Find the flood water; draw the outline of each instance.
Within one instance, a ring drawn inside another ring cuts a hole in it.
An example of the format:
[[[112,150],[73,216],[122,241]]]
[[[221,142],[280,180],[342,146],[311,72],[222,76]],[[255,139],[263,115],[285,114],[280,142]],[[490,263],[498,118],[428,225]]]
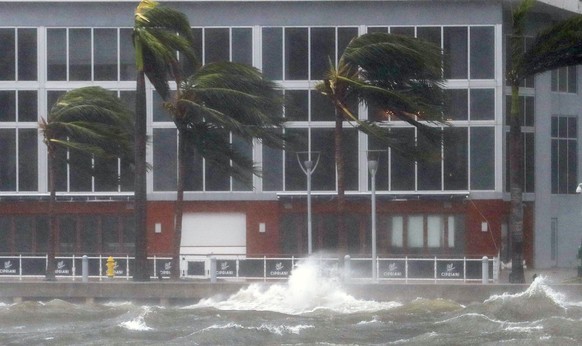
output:
[[[0,304],[0,345],[578,345],[582,344],[582,302],[566,301],[560,293],[551,289],[544,278],[537,278],[527,290],[518,294],[495,295],[482,302],[465,305],[449,300],[429,300],[421,298],[408,302],[391,301],[381,302],[358,300],[345,293],[334,275],[322,278],[320,268],[305,262],[295,270],[287,283],[268,285],[253,284],[230,297],[215,297],[203,300],[193,305],[168,307],[120,302],[88,304],[75,304],[59,300],[44,302],[27,301],[14,304]]]

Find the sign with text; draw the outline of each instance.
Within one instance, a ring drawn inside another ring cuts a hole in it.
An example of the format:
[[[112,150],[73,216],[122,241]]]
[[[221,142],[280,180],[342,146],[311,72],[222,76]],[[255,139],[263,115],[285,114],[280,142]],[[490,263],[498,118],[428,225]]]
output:
[[[437,279],[464,279],[464,260],[437,260]]]
[[[406,278],[406,260],[388,260],[386,261],[379,261],[378,266],[379,264],[379,278],[388,279],[402,279]]]
[[[15,275],[19,275],[20,273],[20,262],[18,257],[3,257],[1,261],[0,262],[0,275],[5,276]]]
[[[292,260],[287,260],[280,259],[278,260],[266,260],[266,276],[272,278],[282,278],[289,277],[291,273],[292,269]]]
[[[236,277],[236,260],[217,260],[216,264],[217,268],[216,269],[216,273],[217,277]]]

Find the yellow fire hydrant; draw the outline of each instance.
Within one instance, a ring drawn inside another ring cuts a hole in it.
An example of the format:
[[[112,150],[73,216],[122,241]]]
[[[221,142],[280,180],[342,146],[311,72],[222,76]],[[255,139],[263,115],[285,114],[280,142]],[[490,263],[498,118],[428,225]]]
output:
[[[115,274],[115,262],[112,256],[109,256],[106,264],[107,268],[106,273],[109,278],[113,278]]]

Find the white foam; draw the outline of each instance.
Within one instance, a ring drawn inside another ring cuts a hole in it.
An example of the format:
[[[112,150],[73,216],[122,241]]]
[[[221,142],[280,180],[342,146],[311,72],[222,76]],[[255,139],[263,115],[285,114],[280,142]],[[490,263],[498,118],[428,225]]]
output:
[[[146,331],[154,329],[146,325],[145,321],[145,317],[150,311],[151,313],[151,308],[149,307],[144,307],[144,309],[140,314],[140,315],[133,319],[129,321],[125,321],[120,323],[119,326],[126,329],[134,331]]]
[[[402,304],[394,302],[382,302],[359,300],[343,291],[338,275],[333,273],[327,276],[322,275],[323,269],[319,265],[319,261],[309,259],[299,263],[286,284],[274,284],[270,285],[252,284],[225,300],[207,299],[202,300],[193,307],[197,308],[204,307],[210,307],[223,310],[271,311],[295,315],[308,313],[320,310],[329,310],[339,313],[372,312],[394,308]]]
[[[215,324],[201,330],[198,333],[211,330],[234,329],[244,330],[259,331],[264,331],[281,336],[285,334],[294,334],[298,335],[302,330],[316,328],[312,325],[303,325],[303,324],[292,326],[282,325],[278,326],[269,324],[263,324],[257,327],[251,326],[244,326],[240,324],[231,322],[230,323],[219,325]]]

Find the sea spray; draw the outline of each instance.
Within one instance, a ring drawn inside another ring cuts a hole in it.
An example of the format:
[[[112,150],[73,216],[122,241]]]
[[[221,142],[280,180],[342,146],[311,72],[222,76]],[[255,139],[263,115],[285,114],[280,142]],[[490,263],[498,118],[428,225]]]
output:
[[[252,284],[236,293],[225,300],[220,300],[216,298],[204,299],[194,306],[195,308],[210,307],[222,310],[270,311],[293,315],[305,314],[319,310],[327,310],[340,313],[370,312],[389,309],[402,305],[395,302],[382,302],[359,300],[348,294],[342,289],[339,277],[335,271],[323,268],[318,260],[310,258],[299,262],[286,283],[268,284]]]

